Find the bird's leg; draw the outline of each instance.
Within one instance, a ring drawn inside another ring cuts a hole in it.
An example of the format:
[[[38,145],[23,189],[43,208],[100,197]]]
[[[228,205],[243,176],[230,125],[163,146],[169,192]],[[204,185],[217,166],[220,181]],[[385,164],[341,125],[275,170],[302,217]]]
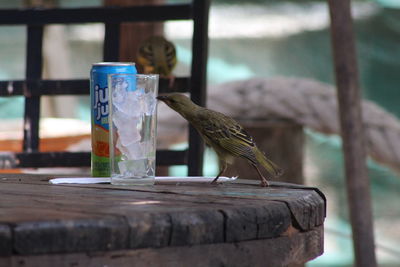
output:
[[[219,177],[224,173],[227,168],[227,164],[225,161],[221,162],[221,164],[223,164],[218,175],[216,177],[211,183],[212,184],[216,184]]]
[[[263,187],[268,187],[269,185],[268,181],[267,180],[262,174],[258,168],[255,164],[252,164],[252,165],[257,171],[260,177],[261,183],[260,185]]]
[[[173,87],[175,80],[175,76],[173,75],[169,75],[171,76],[167,76],[169,80],[168,88],[173,88]]]

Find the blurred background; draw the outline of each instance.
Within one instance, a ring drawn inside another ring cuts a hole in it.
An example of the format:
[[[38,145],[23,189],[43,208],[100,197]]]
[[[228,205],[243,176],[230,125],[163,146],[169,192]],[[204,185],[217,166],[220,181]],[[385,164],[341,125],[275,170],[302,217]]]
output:
[[[210,39],[208,73],[208,84],[212,85],[255,77],[303,77],[334,84],[334,77],[330,44],[328,7],[325,1],[295,0],[291,1],[271,0],[213,0],[210,15],[209,33]],[[359,68],[363,97],[374,102],[399,118],[400,112],[400,0],[371,0],[353,2]],[[328,136],[305,128],[306,139],[304,175],[306,184],[319,187],[328,198],[328,213],[325,225],[325,253],[306,266],[352,266],[353,260],[349,220],[346,198],[341,141],[338,136]],[[57,79],[68,78],[88,78],[91,63],[101,61],[104,28],[97,24],[53,26],[46,29],[45,50],[45,62],[44,77]],[[400,266],[400,207],[398,203],[400,195],[400,174],[369,159],[368,166],[372,193],[377,251],[379,266]],[[47,118],[48,135],[56,134],[53,129],[58,129],[66,134],[67,130],[86,136],[90,131],[90,114],[88,97],[65,96],[45,99],[42,106],[42,116]],[[0,80],[25,78],[25,28],[21,26],[0,27]],[[192,24],[188,22],[167,22],[164,29],[166,37],[177,45],[178,65],[174,72],[176,76],[188,76],[191,59],[191,42]],[[23,99],[19,97],[0,98],[0,139],[16,138],[17,130],[22,127]],[[100,0],[59,0],[50,3],[62,7],[98,6],[104,3]],[[1,0],[0,8],[18,8],[24,6],[24,1]],[[206,174],[213,175],[218,171],[215,163],[205,167]],[[171,171],[177,175],[186,173],[180,167]],[[62,123],[52,118],[65,118]],[[186,2],[169,0],[165,2]],[[209,152],[206,157],[214,157]]]

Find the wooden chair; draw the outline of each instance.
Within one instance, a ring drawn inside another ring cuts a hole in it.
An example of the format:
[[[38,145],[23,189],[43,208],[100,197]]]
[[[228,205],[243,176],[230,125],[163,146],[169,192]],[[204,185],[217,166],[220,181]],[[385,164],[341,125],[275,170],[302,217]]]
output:
[[[0,25],[26,25],[27,30],[26,63],[25,80],[16,80],[0,81],[0,97],[17,96],[24,96],[25,100],[24,115],[24,131],[22,153],[0,153],[0,167],[14,168],[35,167],[75,167],[90,166],[90,152],[39,152],[39,145],[40,141],[39,132],[40,110],[41,96],[48,95],[89,95],[89,79],[59,80],[44,80],[41,73],[43,62],[42,58],[43,36],[45,24],[104,23],[105,31],[103,57],[103,61],[119,61],[120,24],[124,22],[151,22],[173,20],[193,20],[193,26],[191,77],[177,78],[173,89],[167,89],[168,80],[160,79],[160,93],[175,91],[180,92],[190,92],[192,100],[200,105],[204,105],[206,100],[206,70],[208,50],[208,17],[210,0],[195,0],[187,4],[174,4],[151,6],[114,7],[105,7],[70,9],[6,9],[0,10]],[[203,143],[194,129],[190,127],[189,138],[189,149],[181,151],[173,151],[167,150],[157,151],[157,165],[188,165],[188,175],[201,175],[203,162]]]

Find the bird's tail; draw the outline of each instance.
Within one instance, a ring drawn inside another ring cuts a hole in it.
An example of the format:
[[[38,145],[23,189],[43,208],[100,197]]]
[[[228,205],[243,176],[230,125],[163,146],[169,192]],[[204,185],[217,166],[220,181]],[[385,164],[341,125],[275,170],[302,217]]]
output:
[[[258,148],[255,154],[259,164],[263,166],[269,173],[275,177],[277,177],[283,174],[283,170],[279,167],[273,162],[266,157],[263,152],[261,152]]]

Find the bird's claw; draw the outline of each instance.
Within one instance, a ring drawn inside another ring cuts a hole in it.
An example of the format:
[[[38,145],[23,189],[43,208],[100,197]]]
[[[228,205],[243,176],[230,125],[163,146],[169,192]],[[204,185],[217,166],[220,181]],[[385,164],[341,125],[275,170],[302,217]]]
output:
[[[218,181],[218,177],[214,179],[211,183],[213,185],[217,185],[218,184],[217,179]]]
[[[269,187],[270,186],[267,180],[262,180],[260,184],[261,187]]]

